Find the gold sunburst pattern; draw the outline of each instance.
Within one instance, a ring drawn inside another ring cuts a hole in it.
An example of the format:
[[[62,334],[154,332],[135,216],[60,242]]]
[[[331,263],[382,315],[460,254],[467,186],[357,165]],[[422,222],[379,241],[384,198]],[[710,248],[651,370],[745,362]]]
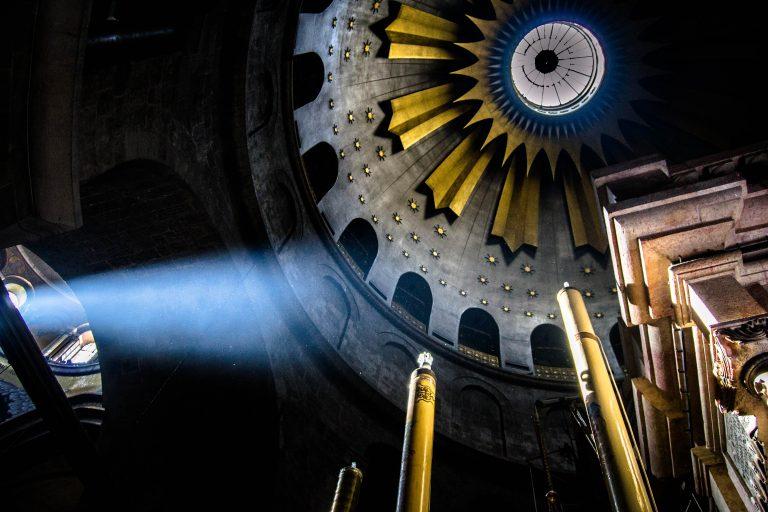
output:
[[[610,72],[621,75],[621,88],[608,88],[588,111],[557,119],[544,119],[504,94],[504,85],[499,78],[509,63],[499,57],[499,48],[507,48],[522,37],[531,19],[554,10],[552,2],[545,5],[532,1],[518,1],[513,4],[492,0],[494,15],[490,20],[465,15],[483,37],[477,41],[464,41],[460,24],[404,4],[384,30],[390,42],[387,58],[450,61],[459,68],[446,76],[444,83],[392,99],[390,103],[392,114],[388,128],[406,150],[450,123],[463,119],[463,139],[436,167],[426,180],[437,209],[447,208],[460,217],[481,179],[496,157],[506,175],[490,234],[501,237],[513,252],[525,244],[537,247],[542,171],[532,163],[541,154],[548,163],[553,177],[562,180],[573,240],[575,247],[590,246],[601,252],[607,250],[607,242],[600,226],[599,212],[588,175],[582,164],[583,145],[588,147],[605,162],[602,137],[608,137],[628,146],[619,126],[619,119],[644,124],[631,105],[633,101],[653,99],[639,84],[641,78],[653,73],[641,63],[641,57],[649,50],[636,38],[637,24],[607,24],[613,29],[608,39],[619,41],[625,58],[632,66],[611,65]],[[467,52],[472,55],[473,61],[462,68]],[[523,149],[522,163],[515,158],[516,150]],[[572,164],[558,165],[561,158],[569,159]],[[468,90],[461,79],[473,81]]]

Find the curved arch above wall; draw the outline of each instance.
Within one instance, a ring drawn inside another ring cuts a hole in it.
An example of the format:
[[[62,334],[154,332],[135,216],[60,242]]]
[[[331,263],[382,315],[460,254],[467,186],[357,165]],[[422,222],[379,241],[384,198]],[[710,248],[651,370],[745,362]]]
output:
[[[506,437],[502,405],[494,395],[478,385],[467,385],[459,391],[459,411],[462,425],[464,425],[463,435],[472,439],[475,444],[482,447],[489,452],[502,457],[506,456]]]

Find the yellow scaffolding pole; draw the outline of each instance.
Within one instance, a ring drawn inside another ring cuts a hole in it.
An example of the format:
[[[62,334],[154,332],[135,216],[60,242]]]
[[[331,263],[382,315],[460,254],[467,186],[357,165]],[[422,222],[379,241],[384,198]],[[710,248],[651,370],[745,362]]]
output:
[[[419,367],[412,372],[410,380],[409,393],[397,506],[396,512],[428,512],[430,507],[431,470],[434,429],[436,386],[436,378],[431,368],[433,357],[425,351],[418,358]]]
[[[648,479],[630,430],[625,411],[599,339],[595,333],[581,293],[566,283],[557,296],[564,323],[582,397],[586,408],[611,502],[614,511],[647,512],[656,512],[656,508]]]

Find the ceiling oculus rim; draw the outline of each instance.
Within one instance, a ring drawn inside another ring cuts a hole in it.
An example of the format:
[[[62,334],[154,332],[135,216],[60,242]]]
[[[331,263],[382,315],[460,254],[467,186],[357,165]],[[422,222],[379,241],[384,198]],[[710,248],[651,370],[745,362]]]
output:
[[[518,96],[529,108],[543,115],[559,116],[575,112],[592,99],[604,79],[606,64],[603,49],[597,37],[588,29],[574,22],[564,21],[555,21],[536,26],[520,39],[512,55],[509,69],[513,86]]]

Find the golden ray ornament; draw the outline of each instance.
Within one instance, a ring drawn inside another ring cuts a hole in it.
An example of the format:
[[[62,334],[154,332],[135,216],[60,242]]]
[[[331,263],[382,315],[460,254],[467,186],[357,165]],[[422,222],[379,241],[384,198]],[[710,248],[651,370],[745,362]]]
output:
[[[391,100],[392,114],[388,128],[406,150],[457,119],[465,119],[462,139],[426,179],[437,209],[447,208],[460,217],[484,174],[499,160],[505,176],[490,234],[501,237],[513,252],[525,244],[538,247],[540,196],[542,171],[532,163],[540,154],[548,162],[553,178],[561,178],[575,247],[589,246],[604,253],[608,243],[600,226],[599,213],[587,171],[582,166],[583,145],[590,148],[604,162],[603,136],[628,146],[619,126],[619,119],[645,125],[633,108],[632,101],[658,100],[640,86],[640,79],[657,73],[642,63],[642,57],[656,47],[637,38],[647,22],[631,19],[628,5],[620,4],[607,10],[589,1],[519,0],[512,4],[491,0],[494,19],[482,19],[465,15],[483,37],[478,41],[464,41],[461,24],[402,4],[394,20],[384,29],[389,41],[388,59],[452,60],[455,68],[465,66],[446,75],[444,83]],[[467,66],[466,51],[474,57]],[[474,83],[469,89],[463,84],[468,79]],[[598,37],[591,27],[601,30]]]

